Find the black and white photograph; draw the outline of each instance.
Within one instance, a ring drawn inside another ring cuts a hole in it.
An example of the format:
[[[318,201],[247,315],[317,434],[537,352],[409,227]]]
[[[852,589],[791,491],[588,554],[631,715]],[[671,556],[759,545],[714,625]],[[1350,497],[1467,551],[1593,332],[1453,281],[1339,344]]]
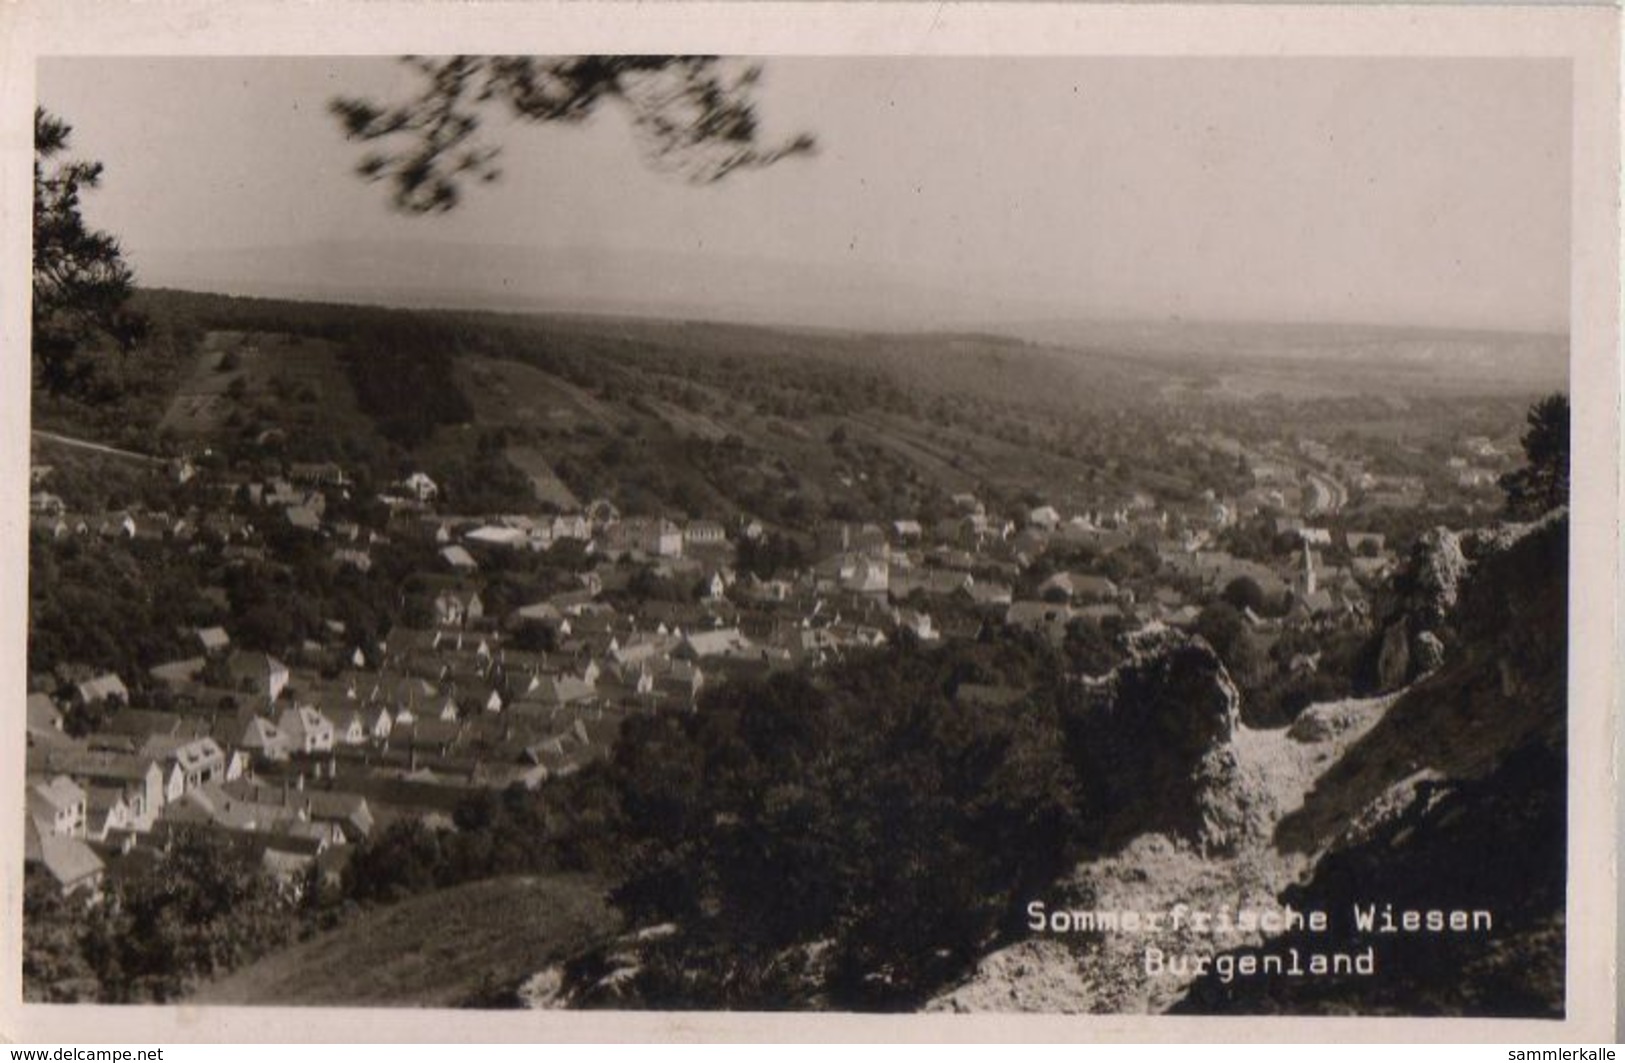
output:
[[[12,655],[21,835],[12,855],[22,1001],[59,1007],[356,1009],[837,1015],[1465,1019],[1572,1021],[1614,919],[1575,915],[1585,850],[1611,867],[1617,830],[1578,832],[1572,792],[1606,815],[1614,657],[1575,646],[1571,609],[1611,631],[1618,563],[1574,539],[1617,544],[1617,354],[1577,340],[1580,150],[1575,61],[1547,54],[1090,54],[723,50],[462,51],[421,33],[414,49],[40,54],[32,65],[32,286],[15,337],[27,336],[26,585]]]

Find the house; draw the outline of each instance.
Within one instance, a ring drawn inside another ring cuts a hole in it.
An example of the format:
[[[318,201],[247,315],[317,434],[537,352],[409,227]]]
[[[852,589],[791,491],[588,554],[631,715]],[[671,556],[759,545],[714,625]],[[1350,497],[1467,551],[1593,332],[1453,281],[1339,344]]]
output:
[[[1083,573],[1061,572],[1053,575],[1039,586],[1040,596],[1046,598],[1060,596],[1076,602],[1113,602],[1119,597],[1119,588],[1107,577]]]
[[[592,526],[586,517],[580,514],[557,514],[547,523],[537,528],[533,536],[533,543],[538,546],[546,546],[567,540],[586,542],[592,538]]]
[[[899,630],[909,632],[920,641],[934,641],[937,637],[931,616],[924,612],[904,608],[896,613],[896,623]]]
[[[684,637],[675,654],[690,660],[719,656],[739,656],[751,654],[755,647],[737,628],[723,628],[710,631],[692,632]]]
[[[204,736],[187,741],[173,747],[167,754],[167,758],[181,773],[184,791],[211,782],[225,778],[227,767],[227,758],[225,752],[213,737]]]
[[[295,463],[289,466],[289,479],[296,483],[318,486],[335,486],[342,487],[348,485],[349,481],[343,469],[333,462],[317,463]]]
[[[303,753],[326,752],[332,750],[335,738],[333,723],[313,706],[300,705],[283,711],[277,720],[276,728],[287,737],[294,751]]]
[[[30,816],[25,822],[24,854],[25,866],[39,869],[53,880],[64,897],[83,894],[93,898],[98,896],[105,867],[102,861],[86,843],[78,838],[56,835],[42,827]]]
[[[236,744],[240,748],[259,758],[269,761],[285,761],[294,750],[294,742],[266,718],[256,715],[247,721]]]
[[[28,789],[26,797],[27,814],[55,835],[67,837],[84,837],[87,813],[87,795],[85,789],[66,775],[59,774],[33,783]]]
[[[37,516],[59,518],[63,517],[66,511],[65,503],[59,496],[46,492],[36,492],[30,496],[30,515]]]
[[[94,706],[113,701],[121,705],[127,705],[129,701],[129,693],[121,679],[115,674],[109,673],[78,684],[74,692],[79,703],[87,707]]]
[[[286,829],[300,818],[302,810],[286,799],[287,787],[283,787],[284,800],[248,800],[230,791],[221,784],[209,784],[189,792],[184,799],[166,814],[166,821],[172,824],[209,824],[226,830],[245,833],[267,833]]]
[[[296,529],[307,532],[320,532],[321,522],[320,516],[311,505],[304,504],[288,506],[285,510],[285,517],[289,524]]]
[[[369,737],[376,740],[389,740],[395,722],[395,718],[386,706],[371,706],[365,712],[363,718]]]
[[[715,521],[705,520],[695,520],[687,523],[683,530],[683,541],[686,546],[710,546],[726,543],[726,533],[723,525]]]
[[[1028,515],[1028,524],[1047,531],[1053,531],[1059,527],[1062,519],[1060,514],[1053,506],[1043,505],[1031,510]]]
[[[114,832],[130,832],[135,830],[135,817],[125,793],[120,787],[93,785],[86,788],[87,800],[85,834],[87,841],[105,842]]]
[[[668,519],[634,518],[625,522],[621,526],[624,541],[632,547],[652,556],[666,558],[682,557],[684,538],[681,528]]]
[[[595,684],[582,677],[567,674],[538,677],[533,689],[528,691],[524,697],[509,706],[509,710],[524,715],[527,710],[523,706],[531,706],[531,713],[539,708],[548,712],[558,707],[590,701],[597,693]]]
[[[227,654],[231,647],[231,640],[225,630],[221,627],[216,626],[197,630],[197,638],[206,656],[212,657]]]
[[[1013,601],[1013,590],[1009,585],[990,581],[977,581],[971,583],[966,591],[971,601],[978,606],[1009,606]]]
[[[421,472],[415,472],[396,485],[404,496],[415,500],[421,503],[433,502],[439,495],[438,485],[428,476]]]
[[[1051,638],[1059,638],[1074,615],[1071,607],[1065,604],[1039,601],[1018,601],[1010,604],[1005,615],[1005,623],[1012,627],[1044,633]]]
[[[364,744],[368,737],[366,712],[358,708],[351,708],[339,715],[334,732],[335,743],[352,746]],[[387,720],[387,713],[382,714]]]
[[[60,735],[63,728],[63,716],[49,695],[42,693],[31,693],[26,698],[26,722],[27,734],[30,741],[49,740]]]
[[[894,571],[889,578],[889,591],[892,598],[900,601],[909,597],[916,592],[933,597],[948,597],[960,592],[969,593],[976,582],[968,573],[941,569],[925,569],[912,571]]]
[[[530,534],[519,528],[503,525],[484,525],[465,533],[464,540],[486,546],[502,548],[515,548],[526,546],[530,540]]]
[[[688,661],[674,660],[669,663],[664,672],[656,676],[656,690],[662,696],[677,700],[686,705],[692,705],[704,685],[704,675],[698,664]]]
[[[836,575],[840,589],[859,594],[886,594],[889,588],[889,566],[883,558],[848,553],[840,558],[836,567]]]
[[[268,704],[276,702],[290,680],[290,672],[287,666],[267,653],[234,653],[228,661],[228,670],[236,689],[244,693],[264,695]]]
[[[472,593],[466,598],[451,590],[446,590],[435,596],[434,605],[437,624],[442,627],[455,627],[476,624],[485,617],[484,603],[478,593]],[[433,648],[439,649],[438,640]]]
[[[338,547],[333,554],[333,562],[340,567],[351,567],[364,574],[370,572],[373,564],[370,552],[366,549],[350,547]]]
[[[28,768],[31,773],[65,774],[82,786],[107,786],[119,788],[125,795],[134,818],[144,823],[159,812],[164,802],[164,775],[156,760],[136,755],[93,751],[75,747],[58,749],[33,749],[29,751]]]
[[[164,807],[167,808],[184,797],[186,793],[185,776],[184,772],[179,764],[168,760],[155,758],[161,773]]]
[[[173,690],[184,688],[198,681],[201,677],[207,662],[204,657],[200,656],[162,663],[149,669],[149,676]]]
[[[447,564],[455,570],[462,572],[470,572],[477,571],[479,567],[477,562],[469,552],[461,545],[453,544],[443,548],[439,553]]]
[[[329,829],[326,836],[335,844],[356,843],[371,835],[376,827],[376,820],[364,796],[347,792],[306,789],[291,790],[286,786],[244,782],[224,788],[224,794],[231,800],[269,808],[280,807],[290,809],[307,822],[338,827],[337,833]]]

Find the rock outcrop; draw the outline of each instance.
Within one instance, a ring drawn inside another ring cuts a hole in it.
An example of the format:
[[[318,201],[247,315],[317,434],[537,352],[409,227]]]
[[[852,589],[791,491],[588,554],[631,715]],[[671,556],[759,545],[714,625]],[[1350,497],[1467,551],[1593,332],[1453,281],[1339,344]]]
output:
[[[1562,512],[1530,524],[1504,524],[1458,533],[1443,527],[1432,528],[1417,541],[1404,567],[1395,577],[1372,650],[1375,685],[1378,692],[1395,691],[1437,670],[1442,665],[1455,638],[1459,599],[1472,571],[1481,560],[1501,556],[1535,530],[1567,517]]]
[[[1404,659],[1404,688],[1390,695],[1311,706],[1289,729],[1255,730],[1236,722],[1234,688],[1204,642],[1160,634],[1093,690],[1091,723],[1105,753],[1083,766],[1102,774],[1117,805],[1119,843],[1053,886],[1049,904],[1107,911],[1290,905],[1333,913],[1332,932],[1222,940],[1173,934],[1032,935],[984,957],[971,978],[936,998],[930,1007],[945,1010],[1007,1009],[1107,1013],[1141,1012],[1552,1016],[1563,1008],[1566,772],[1567,521],[1560,513],[1535,524],[1462,535],[1433,533],[1401,583],[1389,622],[1402,624],[1389,660]],[[1408,934],[1383,941],[1377,977],[1148,978],[1142,960],[1148,945],[1170,954],[1361,951],[1372,944],[1349,917],[1355,902],[1427,910],[1483,909],[1494,913],[1493,934]]]
[[[1246,820],[1243,805],[1231,791],[1236,781],[1235,759],[1228,746],[1240,725],[1240,694],[1219,657],[1203,639],[1163,629],[1132,641],[1128,658],[1104,678],[1090,685],[1084,772],[1096,782],[1113,826],[1105,833],[1123,838],[1149,832],[1166,832],[1207,850],[1224,851],[1233,845]]]
[[[1282,902],[1332,911],[1338,918],[1327,935],[1284,935],[1262,944],[1263,950],[1375,951],[1378,976],[1198,981],[1176,1010],[1201,1013],[1262,1012],[1555,1017],[1563,1008],[1567,778],[1567,520],[1559,513],[1539,523],[1466,537],[1468,569],[1455,572],[1446,598],[1455,608],[1440,621],[1451,640],[1446,660],[1398,698],[1389,712],[1323,775],[1300,809],[1282,821],[1275,838],[1278,849],[1315,857],[1313,876],[1282,894]],[[1363,932],[1348,914],[1354,904],[1390,904],[1398,910],[1487,912],[1494,921],[1489,932],[1385,935]]]

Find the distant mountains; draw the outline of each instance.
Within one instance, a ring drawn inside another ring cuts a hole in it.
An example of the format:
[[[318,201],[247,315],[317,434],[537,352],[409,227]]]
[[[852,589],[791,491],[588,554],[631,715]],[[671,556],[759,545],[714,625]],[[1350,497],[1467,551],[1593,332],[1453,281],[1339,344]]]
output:
[[[1217,363],[1280,366],[1287,363],[1365,371],[1393,365],[1449,383],[1523,392],[1565,386],[1568,376],[1568,337],[1548,334],[1480,332],[1351,324],[1182,321],[1093,320],[1072,308],[907,280],[873,265],[800,263],[688,253],[648,253],[611,249],[562,250],[433,242],[405,245],[335,241],[315,244],[208,250],[144,249],[135,259],[143,285],[299,300],[519,312],[559,312],[886,332],[976,331],[1011,336],[1054,346],[1154,359],[1187,372]]]
[[[984,325],[991,318],[1030,318],[1055,311],[1041,303],[1018,305],[900,279],[883,269],[854,265],[825,265],[698,254],[649,253],[609,249],[564,250],[426,242],[414,245],[331,242],[307,245],[183,251],[145,250],[135,260],[143,285],[269,297],[416,307],[527,312],[566,312],[864,330],[915,331]]]

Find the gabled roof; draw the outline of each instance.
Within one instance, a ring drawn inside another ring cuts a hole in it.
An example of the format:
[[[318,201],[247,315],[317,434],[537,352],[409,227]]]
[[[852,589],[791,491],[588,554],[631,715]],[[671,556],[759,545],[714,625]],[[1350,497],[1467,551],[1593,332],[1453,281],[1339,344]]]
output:
[[[25,824],[25,862],[43,866],[64,889],[70,889],[99,875],[104,869],[104,864],[90,847],[78,839],[55,835],[43,829],[30,817]]]
[[[78,746],[60,749],[30,750],[29,766],[33,770],[37,751],[40,765],[48,771],[63,773],[78,779],[107,780],[145,784],[149,773],[157,766],[152,759],[129,754],[92,751]]]
[[[310,705],[298,705],[282,711],[277,720],[276,727],[291,738],[301,740],[307,735],[332,729],[332,723],[320,712]]]
[[[46,781],[38,782],[30,787],[28,797],[31,804],[37,801],[53,813],[68,811],[77,806],[85,805],[87,798],[86,791],[66,775],[56,775]]]
[[[754,649],[752,642],[737,629],[729,627],[710,631],[691,632],[684,638],[684,645],[695,655],[702,657],[727,654],[732,655],[747,653]]]
[[[89,704],[115,697],[128,701],[128,690],[118,675],[109,673],[78,684],[77,690],[81,699]]]
[[[204,649],[211,652],[228,648],[231,644],[230,637],[222,627],[215,626],[201,629],[197,633],[198,638]]]
[[[289,737],[267,719],[258,715],[248,721],[237,744],[246,749],[266,749],[285,746],[290,742]]]
[[[61,731],[63,720],[62,715],[49,695],[41,693],[27,695],[26,704],[26,724],[28,731]]]
[[[172,755],[184,771],[200,770],[212,763],[224,762],[225,752],[212,737],[203,737],[184,744],[176,749]]]
[[[443,548],[440,552],[443,559],[449,564],[456,568],[477,569],[478,565],[472,555],[462,546],[454,544]]]
[[[181,733],[187,721],[179,713],[126,708],[107,721],[103,728],[109,734],[132,736],[143,739],[156,735],[176,735]]]
[[[544,677],[532,695],[533,700],[545,705],[565,705],[593,698],[596,692],[594,685],[579,677],[567,674]]]

